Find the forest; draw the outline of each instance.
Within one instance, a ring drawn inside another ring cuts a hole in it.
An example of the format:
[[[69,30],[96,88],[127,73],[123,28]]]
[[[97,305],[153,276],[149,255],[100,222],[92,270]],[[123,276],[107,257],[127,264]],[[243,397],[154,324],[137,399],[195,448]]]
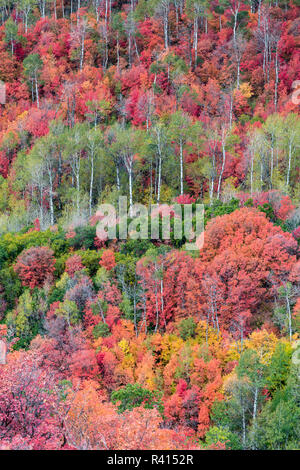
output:
[[[0,0],[0,450],[245,450],[300,450],[300,0]],[[129,210],[134,205],[204,205],[204,244],[200,250],[187,251],[187,237],[174,237],[174,216],[169,239],[120,238],[104,240],[97,235],[100,204],[118,205],[120,196],[127,196]]]

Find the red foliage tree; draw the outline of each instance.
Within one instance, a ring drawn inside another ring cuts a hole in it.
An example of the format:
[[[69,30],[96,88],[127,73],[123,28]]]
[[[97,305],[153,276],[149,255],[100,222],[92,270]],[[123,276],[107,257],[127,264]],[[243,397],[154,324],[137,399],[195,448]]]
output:
[[[114,268],[116,264],[115,260],[115,256],[113,250],[108,249],[103,252],[100,262],[99,261],[100,266],[106,267],[104,268],[109,271],[113,269]]]
[[[24,286],[28,286],[32,289],[36,287],[43,287],[45,281],[51,281],[53,277],[54,267],[56,259],[53,256],[53,251],[47,247],[32,247],[22,252],[18,257],[14,269],[21,279]]]
[[[196,262],[195,268],[204,285],[207,278],[214,281],[214,291],[208,288],[205,292],[205,300],[204,309],[211,304],[218,307],[219,323],[239,334],[242,338],[245,332],[246,325],[253,314],[259,311],[258,306],[267,301],[271,301],[273,293],[272,286],[281,282],[282,279],[287,279],[296,261],[298,246],[291,234],[284,232],[278,227],[269,222],[265,215],[253,209],[243,208],[231,214],[216,218],[208,224],[205,234],[205,245],[200,257]],[[216,302],[219,295],[223,302]]]
[[[66,269],[65,269],[68,275],[73,278],[76,272],[80,271],[84,269],[84,265],[83,267],[81,256],[76,254],[67,259],[66,264]]]
[[[56,449],[63,446],[63,436],[61,422],[59,416],[59,398],[55,391],[53,376],[46,368],[41,368],[36,354],[30,352],[26,353],[15,353],[9,356],[8,363],[2,368],[0,378],[0,443],[8,448],[27,448],[36,450],[47,449]]]

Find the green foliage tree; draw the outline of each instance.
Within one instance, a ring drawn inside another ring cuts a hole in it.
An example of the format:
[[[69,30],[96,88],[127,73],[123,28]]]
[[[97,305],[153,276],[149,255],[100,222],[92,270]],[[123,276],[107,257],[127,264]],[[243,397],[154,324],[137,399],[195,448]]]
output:
[[[208,446],[216,445],[220,443],[225,444],[227,450],[240,450],[242,449],[240,441],[238,436],[230,431],[226,428],[222,427],[212,426],[206,434],[205,437],[205,441]]]
[[[34,101],[34,94],[35,92],[35,97],[38,108],[40,107],[39,100],[39,94],[38,85],[39,79],[43,65],[43,62],[39,54],[33,53],[25,58],[23,62],[24,75],[29,79],[31,83],[32,98]]]
[[[13,56],[14,52],[14,46],[16,41],[18,41],[19,37],[18,32],[18,28],[17,24],[12,20],[14,19],[9,18],[6,23],[5,28],[5,42],[10,45],[11,49],[11,53]]]
[[[127,410],[131,410],[136,407],[143,406],[147,409],[157,408],[160,413],[163,413],[163,406],[161,401],[161,397],[159,393],[145,389],[136,383],[137,384],[128,384],[124,387],[118,390],[113,392],[111,396],[112,403],[118,404],[118,412],[122,413]]]

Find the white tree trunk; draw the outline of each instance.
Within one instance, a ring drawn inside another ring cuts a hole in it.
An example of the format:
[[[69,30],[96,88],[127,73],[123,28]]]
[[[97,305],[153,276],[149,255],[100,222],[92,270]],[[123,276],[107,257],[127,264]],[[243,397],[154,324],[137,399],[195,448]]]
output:
[[[180,194],[183,195],[183,144],[181,139],[180,144]]]

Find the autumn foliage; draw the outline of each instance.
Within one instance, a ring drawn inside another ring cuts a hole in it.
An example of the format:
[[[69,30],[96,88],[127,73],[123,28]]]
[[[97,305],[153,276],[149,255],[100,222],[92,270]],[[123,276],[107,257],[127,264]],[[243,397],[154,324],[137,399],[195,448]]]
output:
[[[21,253],[18,257],[14,268],[16,273],[19,275],[22,281],[23,285],[28,286],[32,289],[36,287],[42,287],[46,281],[51,281],[53,276],[55,260],[53,256],[53,251],[47,247],[33,247]]]
[[[299,450],[300,219],[299,0],[184,0],[88,1],[4,0],[0,2],[0,450],[221,450]],[[149,225],[139,239],[138,226],[122,234],[121,195],[131,224],[135,210],[150,209],[170,215],[171,237],[155,238]],[[194,210],[200,203],[204,209],[202,250],[188,250],[189,234],[175,235],[175,206],[183,212],[182,229],[186,228],[185,204]],[[99,239],[99,223],[106,220],[104,207],[112,209],[108,225],[112,230],[107,240]]]

